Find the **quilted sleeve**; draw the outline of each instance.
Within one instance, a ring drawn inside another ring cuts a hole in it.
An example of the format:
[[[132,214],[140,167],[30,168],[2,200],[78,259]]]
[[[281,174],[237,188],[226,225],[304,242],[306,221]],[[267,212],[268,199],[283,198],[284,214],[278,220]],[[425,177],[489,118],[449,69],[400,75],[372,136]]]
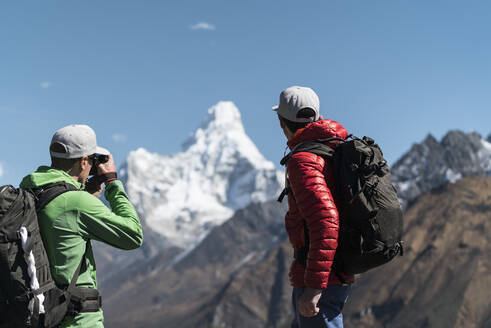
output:
[[[287,166],[287,170],[291,186],[299,212],[306,221],[309,232],[309,237],[310,243],[306,269],[304,278],[305,286],[317,289],[322,289],[326,287],[329,279],[337,245],[339,226],[339,216],[330,190],[326,182],[325,174],[323,174],[325,165],[331,166],[330,163],[326,163],[322,157],[309,153],[300,152],[293,155],[288,162]]]

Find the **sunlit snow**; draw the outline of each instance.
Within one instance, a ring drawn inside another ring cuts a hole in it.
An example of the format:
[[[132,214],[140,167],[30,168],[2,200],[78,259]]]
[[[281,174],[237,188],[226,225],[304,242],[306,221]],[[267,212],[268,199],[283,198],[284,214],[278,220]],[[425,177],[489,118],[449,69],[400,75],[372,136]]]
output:
[[[276,170],[273,163],[265,159],[245,132],[239,111],[232,102],[221,102],[210,108],[200,127],[184,142],[182,152],[168,156],[159,155],[140,148],[130,153],[124,168],[124,174],[128,192],[138,211],[148,226],[162,235],[172,244],[187,248],[205,235],[211,228],[224,222],[238,209],[242,208],[253,202],[261,202],[276,198],[281,190],[283,182],[283,173]]]

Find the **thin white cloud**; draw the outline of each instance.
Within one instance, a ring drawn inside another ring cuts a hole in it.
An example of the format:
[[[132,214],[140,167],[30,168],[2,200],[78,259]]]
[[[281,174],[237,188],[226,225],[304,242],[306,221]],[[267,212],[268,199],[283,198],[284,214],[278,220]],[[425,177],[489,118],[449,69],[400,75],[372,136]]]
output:
[[[40,83],[41,88],[45,89],[49,88],[53,86],[53,83],[48,81],[47,81]]]
[[[214,25],[210,23],[206,22],[199,22],[195,24],[190,26],[189,28],[192,30],[204,30],[213,31],[216,29]]]
[[[4,172],[3,169],[2,163],[0,161],[0,177],[2,177]]]
[[[126,141],[127,140],[127,136],[123,134],[117,133],[115,134],[113,134],[112,137],[113,141],[118,143],[122,143]]]

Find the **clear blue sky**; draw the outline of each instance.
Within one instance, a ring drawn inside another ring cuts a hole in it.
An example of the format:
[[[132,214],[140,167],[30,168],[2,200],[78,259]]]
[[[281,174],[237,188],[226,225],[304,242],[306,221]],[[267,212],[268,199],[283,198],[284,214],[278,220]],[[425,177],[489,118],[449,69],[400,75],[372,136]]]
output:
[[[19,0],[0,3],[0,117],[2,136],[0,140],[0,184],[18,184],[20,178],[40,165],[49,163],[48,146],[53,132],[69,123],[87,123],[97,131],[99,143],[112,151],[120,165],[131,150],[141,147],[163,154],[177,153],[186,136],[198,126],[207,109],[220,100],[232,100],[241,110],[246,131],[268,159],[278,162],[284,150],[284,140],[271,106],[277,103],[279,91],[291,85],[307,85],[318,91],[324,116],[340,121],[355,135],[371,135],[381,144],[389,161],[393,163],[415,142],[420,142],[429,132],[439,139],[449,129],[474,130],[486,136],[491,130],[491,1],[418,0],[228,1],[94,1],[90,0],[34,1]]]

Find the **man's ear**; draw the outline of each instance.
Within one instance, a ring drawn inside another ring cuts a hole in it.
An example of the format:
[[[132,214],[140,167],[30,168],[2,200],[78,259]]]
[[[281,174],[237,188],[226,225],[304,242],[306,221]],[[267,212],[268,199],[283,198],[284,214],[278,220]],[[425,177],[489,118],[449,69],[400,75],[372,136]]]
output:
[[[282,128],[286,127],[285,126],[284,122],[280,115],[277,115],[280,123],[280,127]]]
[[[81,171],[82,169],[83,171],[86,167],[90,165],[89,161],[89,157],[88,156],[84,156],[80,159],[79,163]]]
[[[278,118],[280,122],[280,125],[284,133],[288,140],[292,137],[293,133],[292,133],[284,122],[284,120],[278,114]]]
[[[81,158],[79,159],[73,163],[73,165],[67,172],[69,175],[74,176],[78,176],[79,174],[83,169],[83,158]]]

